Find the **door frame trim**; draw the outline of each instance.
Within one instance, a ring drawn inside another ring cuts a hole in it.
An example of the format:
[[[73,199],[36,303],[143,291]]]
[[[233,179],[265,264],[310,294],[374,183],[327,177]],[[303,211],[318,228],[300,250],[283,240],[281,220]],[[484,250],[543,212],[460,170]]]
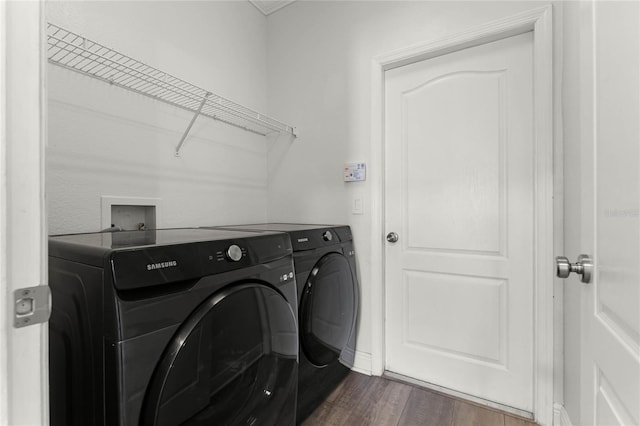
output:
[[[372,319],[372,374],[381,375],[385,369],[385,272],[384,268],[385,252],[385,219],[384,215],[385,199],[384,186],[385,182],[384,99],[384,73],[388,70],[467,48],[495,41],[531,31],[534,35],[533,47],[534,61],[533,79],[534,83],[534,200],[535,210],[534,221],[535,237],[534,260],[534,418],[540,425],[551,425],[553,421],[554,357],[554,267],[553,263],[554,245],[558,242],[554,230],[554,136],[553,57],[552,5],[546,5],[439,39],[410,46],[374,57],[371,66],[372,96],[371,169],[380,172],[371,174],[371,205],[372,209],[371,228],[372,235],[370,272],[372,312],[376,313]]]
[[[46,286],[48,282],[48,258],[45,186],[46,107],[46,50],[43,40],[45,26],[44,1],[18,2],[0,1],[0,401],[0,426],[20,424],[27,425],[49,425],[49,404],[48,321],[18,328],[14,326],[14,293],[20,289],[39,285]]]

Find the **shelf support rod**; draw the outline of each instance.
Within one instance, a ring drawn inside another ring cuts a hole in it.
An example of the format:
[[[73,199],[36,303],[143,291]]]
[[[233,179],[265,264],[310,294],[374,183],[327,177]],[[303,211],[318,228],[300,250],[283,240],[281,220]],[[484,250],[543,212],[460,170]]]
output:
[[[200,114],[207,100],[212,93],[208,91],[203,98],[196,112],[190,122],[177,146],[175,150],[175,156],[180,156],[180,150],[186,139],[193,125],[197,118]]]

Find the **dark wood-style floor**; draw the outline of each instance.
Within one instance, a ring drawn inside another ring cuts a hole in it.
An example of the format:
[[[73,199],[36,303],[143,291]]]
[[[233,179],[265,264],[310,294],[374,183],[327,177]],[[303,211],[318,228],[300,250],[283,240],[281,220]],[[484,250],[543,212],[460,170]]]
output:
[[[358,425],[393,426],[398,425],[415,426],[535,426],[535,423],[492,409],[484,407],[429,390],[379,377],[373,377],[351,372],[335,391],[302,424],[303,426]]]

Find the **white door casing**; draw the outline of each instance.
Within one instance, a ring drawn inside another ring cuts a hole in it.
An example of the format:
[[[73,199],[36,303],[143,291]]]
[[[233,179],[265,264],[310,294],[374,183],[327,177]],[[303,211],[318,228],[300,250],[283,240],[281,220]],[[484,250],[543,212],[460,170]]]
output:
[[[532,257],[535,279],[532,297],[534,314],[533,371],[534,388],[533,395],[533,410],[536,421],[543,425],[552,425],[553,411],[553,308],[553,241],[553,194],[554,190],[553,167],[554,144],[553,140],[552,63],[551,6],[546,6],[465,31],[440,40],[413,46],[374,58],[372,70],[372,169],[385,166],[385,157],[383,92],[384,73],[388,70],[452,52],[533,31],[534,126],[535,130],[534,150],[532,159],[535,185],[534,210],[535,238]],[[385,311],[385,282],[375,277],[384,276],[385,240],[385,218],[383,213],[385,198],[383,178],[371,173],[372,185],[379,191],[372,196],[372,229],[380,237],[373,240],[371,269],[373,310]],[[372,372],[379,375],[384,371],[386,363],[384,355],[386,344],[384,315],[374,320],[372,362]]]
[[[583,190],[581,247],[583,252],[592,256],[596,265],[592,284],[581,284],[577,278],[567,279],[565,285],[581,286],[582,299],[581,314],[581,376],[580,419],[572,419],[574,424],[599,426],[640,425],[640,141],[640,2],[601,2],[582,2],[584,20],[581,27],[583,63],[580,97],[581,119],[581,133],[584,155],[581,159]]]
[[[385,79],[386,200],[385,217],[387,231],[398,231],[399,243],[388,243],[386,250],[386,370],[531,413],[533,409],[533,255],[534,241],[533,200],[533,36],[530,32],[386,71]]]
[[[48,359],[47,324],[38,324],[14,329],[13,322],[14,305],[13,296],[16,289],[47,284],[46,217],[44,194],[44,134],[45,128],[42,34],[43,22],[42,1],[0,1],[0,8],[0,153],[0,425],[48,425]]]

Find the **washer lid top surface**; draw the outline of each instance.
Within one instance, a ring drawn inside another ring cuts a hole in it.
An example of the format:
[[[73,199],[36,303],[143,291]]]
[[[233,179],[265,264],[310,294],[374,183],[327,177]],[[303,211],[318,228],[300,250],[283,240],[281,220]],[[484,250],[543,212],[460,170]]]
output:
[[[265,231],[259,233],[230,230],[195,228],[156,229],[154,230],[93,233],[62,235],[49,237],[49,256],[80,262],[117,271],[133,262],[136,266],[141,266],[145,276],[150,276],[145,271],[155,272],[159,280],[150,280],[156,283],[179,279],[188,279],[202,274],[206,275],[273,261],[290,255],[292,250],[289,238],[286,233]],[[225,255],[231,246],[240,246],[241,258],[232,262],[235,266],[228,266],[229,257]],[[176,276],[170,277],[162,272],[183,270],[182,266],[188,269]],[[130,270],[126,274],[133,280],[138,280]],[[169,261],[169,269],[164,268]],[[114,265],[109,264],[111,260],[115,261]]]
[[[51,236],[50,240],[108,249],[124,249],[129,248],[162,245],[173,245],[204,241],[217,241],[251,237],[255,237],[254,233],[236,230],[193,228],[177,228],[173,229],[166,229],[131,231],[88,233]]]

